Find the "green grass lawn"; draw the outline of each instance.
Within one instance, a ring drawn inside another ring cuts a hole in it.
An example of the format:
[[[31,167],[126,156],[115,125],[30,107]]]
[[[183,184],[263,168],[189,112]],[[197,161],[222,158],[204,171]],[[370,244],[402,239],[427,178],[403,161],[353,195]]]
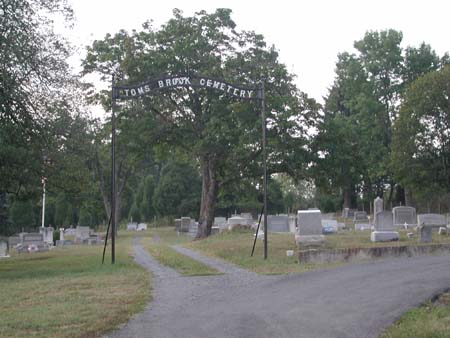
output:
[[[57,248],[45,253],[25,254],[13,254],[12,258],[0,260],[0,337],[94,337],[102,334],[125,322],[134,314],[142,310],[150,298],[150,277],[148,272],[133,262],[130,234],[119,234],[116,247],[116,264],[111,266],[109,254],[105,260],[105,264],[101,266],[101,257],[103,246],[72,246]]]
[[[323,265],[311,264],[299,264],[297,255],[298,249],[295,243],[294,235],[289,233],[268,233],[268,260],[263,260],[263,242],[260,240],[257,241],[254,257],[250,257],[254,236],[253,238],[254,230],[242,230],[229,231],[216,235],[210,237],[204,240],[185,243],[185,246],[202,252],[207,255],[224,259],[253,271],[264,274],[275,274],[300,272],[318,268],[321,268],[345,264],[343,263],[336,263]],[[396,242],[372,243],[370,240],[370,230],[364,231],[345,230],[333,235],[327,235],[324,248],[329,249],[360,247],[396,246],[407,245],[418,245],[418,239],[408,239],[406,235],[407,230],[400,230],[400,240]],[[440,236],[437,234],[433,234],[433,244],[450,243],[450,236]],[[294,250],[294,257],[286,257],[286,250]]]
[[[380,335],[380,338],[450,338],[450,293],[443,293],[435,303],[428,302],[420,307],[412,309],[406,313],[393,325]]]
[[[150,253],[154,257],[162,264],[174,269],[184,276],[189,276],[212,275],[220,274],[220,272],[213,268],[179,253],[169,246],[173,245],[187,243],[193,240],[192,238],[186,234],[177,234],[173,227],[164,227],[162,228],[150,228],[149,231],[151,238],[143,241],[144,246]]]

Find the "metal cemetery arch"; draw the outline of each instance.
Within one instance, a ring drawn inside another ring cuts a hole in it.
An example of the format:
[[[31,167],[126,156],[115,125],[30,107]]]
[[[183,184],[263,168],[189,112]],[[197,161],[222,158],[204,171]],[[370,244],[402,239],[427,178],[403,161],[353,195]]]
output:
[[[112,138],[111,189],[111,244],[112,264],[115,264],[115,243],[116,221],[115,217],[116,207],[115,164],[115,147],[116,137],[115,114],[115,104],[116,100],[121,100],[136,99],[142,96],[148,95],[160,89],[165,89],[185,87],[202,88],[207,88],[216,90],[226,95],[239,100],[255,100],[260,102],[262,125],[262,141],[263,163],[263,189],[264,241],[264,259],[267,259],[267,177],[266,154],[266,130],[265,107],[265,91],[264,82],[262,82],[259,88],[251,88],[233,85],[224,81],[202,76],[189,74],[191,75],[169,76],[149,80],[136,85],[120,86],[116,86],[114,74],[112,78],[112,114],[111,118],[112,130]]]

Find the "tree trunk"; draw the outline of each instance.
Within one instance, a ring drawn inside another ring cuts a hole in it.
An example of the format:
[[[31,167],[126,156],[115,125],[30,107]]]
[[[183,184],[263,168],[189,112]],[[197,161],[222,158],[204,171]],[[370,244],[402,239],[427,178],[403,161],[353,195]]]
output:
[[[412,190],[406,187],[404,189],[405,202],[405,206],[412,206]]]
[[[347,208],[351,208],[351,204],[352,190],[349,188],[345,188],[343,192],[343,209]]]
[[[204,238],[210,235],[214,219],[214,213],[217,199],[218,189],[218,183],[216,175],[216,164],[214,159],[208,156],[204,156],[201,160],[202,174],[202,192],[198,231],[196,238]]]

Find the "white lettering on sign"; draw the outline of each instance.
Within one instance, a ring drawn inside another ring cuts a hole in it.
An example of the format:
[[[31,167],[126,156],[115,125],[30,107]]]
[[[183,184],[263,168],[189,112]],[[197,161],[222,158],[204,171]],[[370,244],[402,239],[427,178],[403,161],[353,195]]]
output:
[[[156,80],[153,84],[147,83],[134,88],[121,88],[124,97],[134,97],[146,94],[152,92],[152,87],[156,89],[161,88],[184,86],[188,86],[192,85],[190,76],[185,76],[181,77],[175,77]],[[253,90],[241,89],[222,81],[205,78],[194,78],[194,85],[216,89],[233,96],[245,99],[251,99],[254,92]]]

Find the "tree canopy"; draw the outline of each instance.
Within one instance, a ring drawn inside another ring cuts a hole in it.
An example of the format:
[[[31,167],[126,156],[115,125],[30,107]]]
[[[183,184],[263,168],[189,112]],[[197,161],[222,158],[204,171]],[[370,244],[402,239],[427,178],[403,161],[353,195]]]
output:
[[[174,10],[174,17],[159,29],[154,29],[149,22],[145,23],[142,31],[129,33],[122,31],[113,36],[107,35],[104,40],[96,41],[89,48],[84,64],[85,73],[98,72],[106,79],[116,72],[121,83],[134,83],[163,74],[172,75],[193,73],[225,80],[230,83],[255,88],[263,78],[266,83],[267,99],[270,172],[284,171],[302,177],[309,159],[307,130],[312,124],[318,105],[297,89],[293,81],[293,77],[279,61],[275,48],[267,46],[262,36],[253,32],[237,31],[229,9],[217,9],[214,13],[200,12],[191,17],[184,17],[180,10]],[[202,88],[178,88],[168,91],[162,91],[160,95],[144,98],[139,102],[121,104],[121,119],[152,119],[154,129],[146,132],[154,137],[153,141],[167,144],[185,151],[198,163],[202,179],[202,195],[199,220],[201,237],[210,233],[219,187],[239,178],[261,176],[261,124],[258,106],[247,102],[240,102]],[[109,94],[103,97],[103,102],[108,103]]]

